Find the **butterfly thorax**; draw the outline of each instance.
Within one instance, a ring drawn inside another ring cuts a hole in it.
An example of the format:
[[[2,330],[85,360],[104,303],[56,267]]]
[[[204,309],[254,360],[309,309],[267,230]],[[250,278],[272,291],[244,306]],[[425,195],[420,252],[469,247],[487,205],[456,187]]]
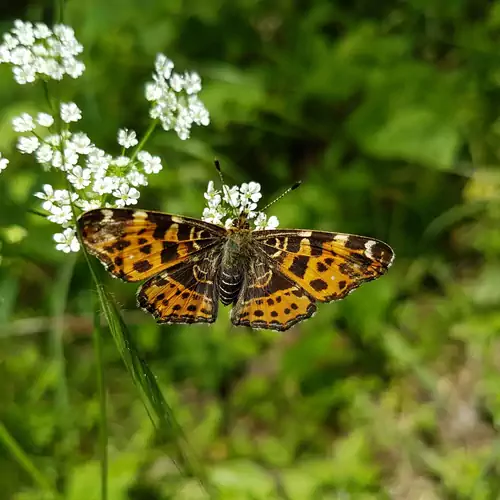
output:
[[[228,232],[226,240],[223,247],[220,271],[217,283],[221,302],[225,305],[236,303],[239,294],[242,286],[245,272],[248,267],[251,256],[251,231],[246,229],[241,229],[231,228]]]

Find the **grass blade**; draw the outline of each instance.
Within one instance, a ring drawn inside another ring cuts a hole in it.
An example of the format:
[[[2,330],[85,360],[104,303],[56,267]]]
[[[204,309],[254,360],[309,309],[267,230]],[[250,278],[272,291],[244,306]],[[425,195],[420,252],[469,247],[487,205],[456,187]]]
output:
[[[99,437],[101,476],[101,500],[107,500],[108,496],[108,438],[107,415],[106,387],[104,373],[103,348],[103,334],[100,322],[100,318],[99,309],[96,304],[94,312],[93,340],[96,359],[97,375],[96,373],[98,389],[100,412]]]

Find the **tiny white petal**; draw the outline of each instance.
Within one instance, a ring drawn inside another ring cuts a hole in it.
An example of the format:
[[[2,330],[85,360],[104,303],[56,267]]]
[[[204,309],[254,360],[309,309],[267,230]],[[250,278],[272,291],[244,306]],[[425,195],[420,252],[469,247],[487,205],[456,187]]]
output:
[[[52,126],[54,122],[54,119],[50,114],[46,113],[38,113],[36,120],[39,125],[47,128]]]

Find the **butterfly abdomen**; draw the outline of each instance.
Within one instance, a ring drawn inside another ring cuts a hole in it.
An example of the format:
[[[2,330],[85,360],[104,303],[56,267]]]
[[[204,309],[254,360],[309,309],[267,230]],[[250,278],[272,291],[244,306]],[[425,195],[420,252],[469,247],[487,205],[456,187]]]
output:
[[[227,268],[223,267],[218,278],[218,287],[220,300],[225,305],[229,305],[236,302],[241,289],[243,279],[243,275],[237,268]]]

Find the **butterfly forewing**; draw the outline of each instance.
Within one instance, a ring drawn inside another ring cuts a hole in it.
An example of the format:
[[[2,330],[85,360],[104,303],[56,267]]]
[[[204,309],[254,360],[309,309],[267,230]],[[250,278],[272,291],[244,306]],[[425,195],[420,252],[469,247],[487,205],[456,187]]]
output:
[[[279,272],[271,265],[265,261],[261,261],[257,258],[251,261],[238,301],[231,313],[231,320],[235,326],[248,326],[254,328],[263,328],[281,331],[286,330],[298,322],[311,316],[317,310],[314,301],[302,288]]]
[[[217,264],[220,257],[220,247],[208,251],[205,256],[198,259],[180,263],[161,272],[143,284],[138,293],[138,302],[141,307],[151,313],[161,323],[188,323],[205,322],[212,323],[216,319],[218,307],[218,293],[216,285],[216,276]]]
[[[96,209],[83,214],[78,221],[84,243],[90,252],[100,260],[111,274],[126,281],[140,281],[148,278],[195,255],[199,255],[219,243],[226,232],[224,228],[198,220],[158,212],[128,209]]]
[[[264,253],[269,261],[275,264],[278,270],[302,288],[315,299],[322,302],[342,299],[351,291],[363,283],[377,278],[386,272],[394,257],[394,251],[383,242],[365,237],[340,233],[299,230],[255,231],[254,236],[258,249]]]

